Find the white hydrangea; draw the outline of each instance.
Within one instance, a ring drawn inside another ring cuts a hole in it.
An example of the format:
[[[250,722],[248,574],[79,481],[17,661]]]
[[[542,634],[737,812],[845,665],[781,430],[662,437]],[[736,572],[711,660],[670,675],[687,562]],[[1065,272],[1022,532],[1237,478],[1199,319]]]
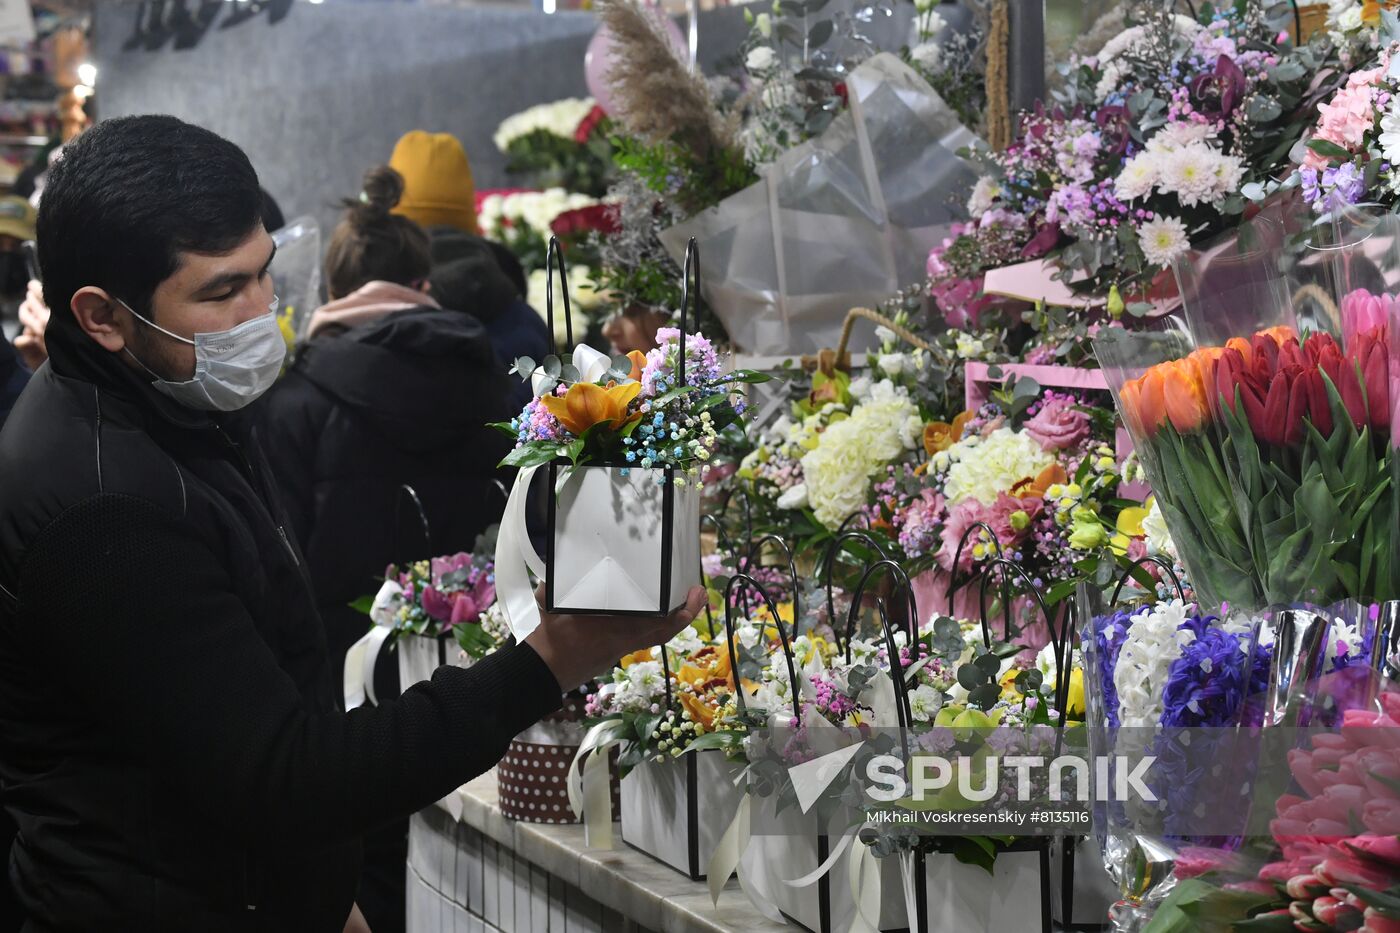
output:
[[[999,492],[1009,489],[1020,480],[1034,477],[1054,462],[1054,456],[1046,451],[1027,434],[1017,432],[1008,427],[1001,427],[983,440],[967,439],[949,449],[950,461],[943,491],[953,505],[971,497],[986,505],[995,502]]]
[[[868,482],[872,469],[859,424],[852,419],[846,419],[829,426],[822,435],[818,446],[803,459],[802,464],[810,503],[818,520],[828,528],[837,528],[846,517],[866,505]]]
[[[1190,630],[1178,630],[1188,617],[1188,607],[1180,600],[1175,599],[1157,604],[1149,610],[1136,616],[1128,630],[1113,676],[1119,700],[1119,720],[1124,727],[1156,727],[1163,713],[1163,691],[1172,663],[1181,655],[1181,649],[1192,642],[1196,635]]]
[[[501,123],[493,138],[498,149],[505,153],[512,142],[536,131],[542,131],[566,139],[572,139],[581,122],[592,110],[596,103],[593,98],[570,98],[534,106],[509,117]]]

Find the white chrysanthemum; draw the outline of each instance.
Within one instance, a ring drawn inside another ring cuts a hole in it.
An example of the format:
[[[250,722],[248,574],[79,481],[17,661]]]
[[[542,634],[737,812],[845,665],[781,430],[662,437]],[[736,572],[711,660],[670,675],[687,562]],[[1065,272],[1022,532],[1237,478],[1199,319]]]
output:
[[[1115,181],[1115,194],[1118,199],[1124,202],[1146,197],[1151,194],[1153,187],[1160,181],[1160,156],[1151,152],[1142,152],[1133,157],[1126,163]]]
[[[1001,187],[995,176],[985,175],[979,178],[974,187],[968,201],[967,208],[970,216],[977,218],[992,208],[994,202],[1002,193]]]
[[[1162,155],[1159,188],[1163,193],[1175,193],[1182,205],[1189,207],[1214,200],[1216,188],[1216,153],[1205,145],[1193,145]]]
[[[566,139],[572,139],[581,122],[593,109],[595,102],[592,98],[575,99],[571,98],[535,106],[509,117],[501,123],[493,139],[498,149],[504,152],[515,140],[537,131],[542,131]]]
[[[1163,691],[1172,663],[1180,656],[1182,648],[1196,638],[1191,630],[1179,631],[1188,616],[1187,607],[1178,599],[1156,604],[1151,610],[1135,616],[1124,641],[1113,676],[1119,700],[1119,720],[1123,727],[1156,727],[1163,712]]]
[[[1205,142],[1215,137],[1215,131],[1211,124],[1186,121],[1178,121],[1163,126],[1147,144],[1146,151],[1157,153],[1170,151]]]
[[[1178,556],[1162,511],[1156,497],[1151,497],[1148,512],[1142,523],[1147,551],[1150,555],[1163,555],[1175,560]]]
[[[1400,97],[1393,97],[1380,121],[1381,132],[1378,141],[1384,158],[1394,164],[1400,164]]]
[[[1214,159],[1213,172],[1214,188],[1211,200],[1217,203],[1240,188],[1243,180],[1245,171],[1244,164],[1238,157],[1221,152],[1216,152]]]
[[[986,505],[995,502],[998,493],[1006,491],[1022,479],[1035,477],[1056,459],[1027,434],[1003,426],[979,443],[969,444],[965,441],[955,444],[950,451],[952,462],[948,469],[944,489],[946,497],[953,505],[971,497]]]
[[[1138,234],[1141,248],[1148,262],[1157,266],[1166,267],[1189,248],[1189,241],[1184,224],[1176,217],[1159,217],[1139,225]]]

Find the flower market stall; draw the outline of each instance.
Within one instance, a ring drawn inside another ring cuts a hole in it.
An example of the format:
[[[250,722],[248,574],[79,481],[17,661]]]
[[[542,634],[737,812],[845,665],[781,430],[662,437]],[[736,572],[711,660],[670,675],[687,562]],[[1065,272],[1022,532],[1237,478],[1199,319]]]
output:
[[[915,4],[903,43],[883,48],[866,28],[895,10],[797,0],[750,12],[731,76],[709,80],[690,68],[661,20],[641,6],[605,0],[599,11],[615,45],[606,101],[562,100],[510,118],[495,139],[528,189],[487,194],[482,225],[519,255],[555,336],[555,355],[509,361],[536,397],[508,424],[518,476],[494,550],[391,569],[370,611],[380,641],[441,646],[462,664],[532,630],[541,609],[620,616],[673,610],[696,581],[709,591],[706,612],[665,643],[626,656],[577,696],[570,715],[519,737],[493,783],[477,780],[414,822],[415,930],[481,922],[494,929],[560,929],[1306,931],[1400,931],[1400,466],[1392,441],[1400,427],[1400,228],[1393,168],[1400,145],[1400,20],[1389,2],[1114,4],[1052,69],[1045,100],[1005,116],[1008,3]],[[524,515],[531,477],[548,476],[545,540],[532,540]]]

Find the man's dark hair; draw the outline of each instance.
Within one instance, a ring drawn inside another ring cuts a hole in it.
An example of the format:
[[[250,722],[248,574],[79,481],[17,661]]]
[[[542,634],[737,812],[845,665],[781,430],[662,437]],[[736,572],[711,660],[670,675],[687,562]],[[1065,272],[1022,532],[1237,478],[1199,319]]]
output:
[[[260,225],[262,195],[254,169],[242,149],[212,132],[172,117],[148,115],[113,119],[96,124],[67,147],[52,169],[38,211],[37,237],[45,300],[60,318],[68,317],[72,296],[81,287],[95,284],[144,312],[159,284],[178,270],[180,252],[215,254],[232,251]]]

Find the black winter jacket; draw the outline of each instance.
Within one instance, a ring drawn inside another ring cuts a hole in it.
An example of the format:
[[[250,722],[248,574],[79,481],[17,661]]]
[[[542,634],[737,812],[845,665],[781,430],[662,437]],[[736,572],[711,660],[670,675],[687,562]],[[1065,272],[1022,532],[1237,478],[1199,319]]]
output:
[[[495,481],[509,478],[496,465],[511,449],[510,439],[485,425],[511,419],[507,378],[481,325],[469,314],[426,308],[399,312],[335,335],[314,337],[300,351],[293,365],[260,405],[259,430],[298,540],[302,543],[335,660],[370,626],[367,616],[348,607],[352,601],[377,591],[387,564],[472,549],[478,536],[501,516],[506,501]],[[426,513],[431,540],[426,543],[412,505],[399,491],[405,483],[414,489]]]
[[[448,668],[381,708],[337,713],[338,668],[331,664],[305,567],[256,445],[238,417],[208,417],[173,404],[56,313],[49,335],[50,362],[39,369],[0,435],[0,800],[19,829],[8,852],[9,882],[27,918],[24,931],[340,931],[355,895],[359,834],[429,804],[498,760],[511,736],[559,704],[558,683],[529,646],[510,648],[468,670]]]

